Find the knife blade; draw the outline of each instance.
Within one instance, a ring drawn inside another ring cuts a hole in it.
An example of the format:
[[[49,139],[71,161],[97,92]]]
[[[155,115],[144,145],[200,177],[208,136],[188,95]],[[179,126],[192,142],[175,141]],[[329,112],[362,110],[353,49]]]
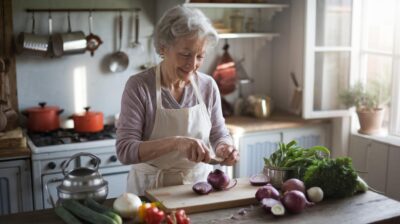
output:
[[[223,158],[217,157],[211,157],[211,161],[210,159],[209,164],[213,165],[217,165],[221,164],[224,160]]]

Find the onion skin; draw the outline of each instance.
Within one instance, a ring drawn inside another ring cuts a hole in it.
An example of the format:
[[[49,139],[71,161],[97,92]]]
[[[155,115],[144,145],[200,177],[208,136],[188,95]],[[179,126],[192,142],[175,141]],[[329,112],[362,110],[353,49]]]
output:
[[[285,192],[295,190],[302,191],[300,192],[305,193],[305,186],[304,182],[300,180],[295,178],[292,178],[287,180],[283,183],[281,188],[282,192]]]
[[[204,195],[208,194],[212,191],[212,187],[209,183],[205,182],[198,182],[194,184],[192,188],[194,192],[200,195]]]
[[[278,200],[280,199],[280,195],[279,191],[270,184],[268,184],[264,186],[259,188],[256,193],[255,196],[255,198],[259,201],[260,201],[265,198],[272,198]]]
[[[208,178],[207,176],[207,181],[214,189],[218,190],[222,190],[226,188],[229,185],[230,179],[224,172],[218,169],[217,169],[214,171],[209,173]]]
[[[299,213],[303,211],[305,207],[307,207],[315,204],[310,202],[306,199],[306,198],[303,192],[297,190],[293,190],[285,193],[282,199],[282,202],[285,207],[289,212],[294,213]]]

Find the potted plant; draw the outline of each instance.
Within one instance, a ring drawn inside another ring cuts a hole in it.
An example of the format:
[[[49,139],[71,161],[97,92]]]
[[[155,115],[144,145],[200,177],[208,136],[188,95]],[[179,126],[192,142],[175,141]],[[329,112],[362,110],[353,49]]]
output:
[[[381,82],[372,82],[368,89],[360,82],[358,82],[353,86],[349,89],[339,94],[339,98],[342,103],[348,108],[355,106],[359,120],[360,126],[359,133],[364,134],[370,135],[379,133],[381,130],[384,114],[384,105],[388,103],[390,98],[390,90]]]

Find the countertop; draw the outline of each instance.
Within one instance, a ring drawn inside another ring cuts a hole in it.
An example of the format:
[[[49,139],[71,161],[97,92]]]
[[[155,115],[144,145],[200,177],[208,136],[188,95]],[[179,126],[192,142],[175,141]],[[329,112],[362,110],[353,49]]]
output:
[[[324,123],[328,123],[331,121],[328,119],[308,119],[306,120],[298,116],[284,112],[275,112],[269,117],[265,119],[253,118],[255,117],[237,116],[227,117],[225,122],[227,127],[230,131],[232,135],[252,132],[267,131],[292,128],[302,127],[307,125],[311,125]]]
[[[257,205],[252,205],[241,207],[211,211],[193,214],[188,214],[194,224],[201,223],[215,223],[222,224],[227,223],[246,224],[269,223],[267,222],[282,223],[294,223],[298,224],[321,223],[327,224],[334,223],[347,223],[351,224],[366,223],[400,223],[400,202],[394,200],[373,192],[368,190],[368,192],[343,199],[331,200],[326,200],[312,207],[306,208],[301,214],[290,214],[277,218],[269,214],[265,214],[263,210]],[[0,216],[0,223],[15,223],[22,224],[26,223],[55,224],[61,224],[64,222],[58,218],[52,209],[38,211],[21,213],[3,216]],[[114,199],[109,199],[104,203],[110,207]],[[133,223],[133,220],[125,220],[124,224]],[[245,211],[243,216],[241,211]]]
[[[29,158],[31,154],[30,150],[27,146],[26,142],[26,138],[21,128],[19,126],[18,128],[5,132],[1,133],[0,138],[0,160],[18,159]]]

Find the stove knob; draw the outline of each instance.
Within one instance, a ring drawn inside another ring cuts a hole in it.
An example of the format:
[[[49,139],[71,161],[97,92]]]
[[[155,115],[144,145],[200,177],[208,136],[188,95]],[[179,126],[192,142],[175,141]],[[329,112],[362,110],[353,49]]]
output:
[[[96,160],[95,159],[91,159],[89,163],[94,166],[96,165]],[[99,166],[101,163],[101,159],[99,159]]]
[[[47,168],[52,170],[56,168],[56,164],[53,162],[51,162],[47,164]]]
[[[116,162],[117,161],[117,157],[114,155],[112,156],[108,159],[112,162]]]

